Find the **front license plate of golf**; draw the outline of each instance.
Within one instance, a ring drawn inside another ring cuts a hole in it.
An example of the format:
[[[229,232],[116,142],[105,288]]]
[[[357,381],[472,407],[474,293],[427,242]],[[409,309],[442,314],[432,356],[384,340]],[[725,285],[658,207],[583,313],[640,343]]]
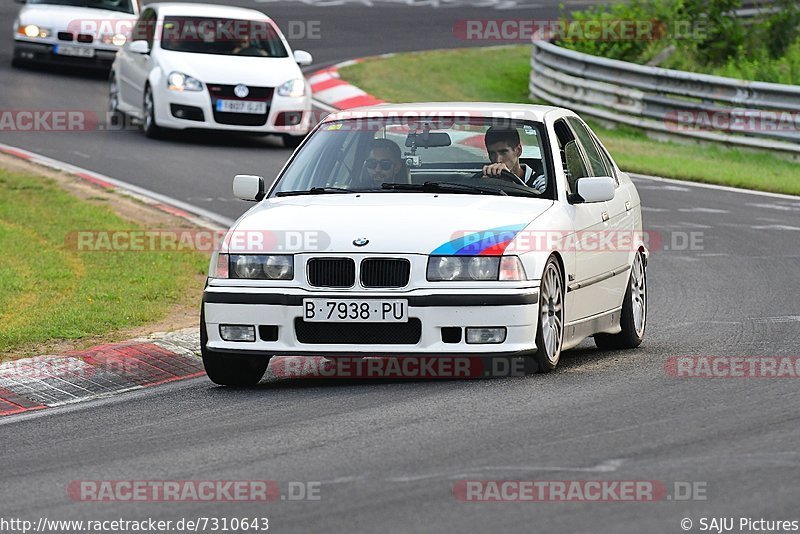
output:
[[[365,300],[343,299],[303,299],[304,321],[311,322],[408,322],[408,300]]]
[[[216,100],[216,111],[221,112],[236,113],[259,114],[265,114],[267,111],[267,103],[262,101],[247,101],[225,100]]]

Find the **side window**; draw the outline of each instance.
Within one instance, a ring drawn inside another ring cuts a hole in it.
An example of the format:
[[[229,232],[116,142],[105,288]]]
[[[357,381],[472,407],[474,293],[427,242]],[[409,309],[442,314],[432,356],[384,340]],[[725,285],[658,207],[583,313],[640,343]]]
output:
[[[605,165],[609,171],[609,176],[613,177],[618,187],[619,185],[619,180],[613,163],[610,156],[606,150],[602,145],[596,135],[592,131],[592,137],[599,152],[603,160]]]
[[[155,10],[147,8],[143,11],[136,23],[133,32],[133,40],[146,40],[152,50],[155,35],[156,23],[156,15]]]
[[[583,148],[589,162],[591,176],[611,176],[611,172],[606,166],[606,164],[590,134],[582,122],[573,117],[568,117],[567,120],[574,130],[579,142]]]
[[[586,162],[583,158],[576,139],[571,130],[563,120],[558,120],[554,125],[554,129],[557,139],[564,170],[567,180],[567,190],[568,194],[572,194],[576,192],[576,181],[580,178],[591,176],[588,171]]]

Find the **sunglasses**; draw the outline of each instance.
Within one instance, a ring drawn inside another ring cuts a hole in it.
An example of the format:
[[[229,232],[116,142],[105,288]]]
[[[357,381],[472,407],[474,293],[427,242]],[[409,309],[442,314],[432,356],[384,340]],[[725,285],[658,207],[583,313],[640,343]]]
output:
[[[391,170],[394,164],[391,160],[387,159],[378,160],[370,158],[365,161],[365,165],[367,169],[374,170],[379,166],[381,170],[386,171]]]

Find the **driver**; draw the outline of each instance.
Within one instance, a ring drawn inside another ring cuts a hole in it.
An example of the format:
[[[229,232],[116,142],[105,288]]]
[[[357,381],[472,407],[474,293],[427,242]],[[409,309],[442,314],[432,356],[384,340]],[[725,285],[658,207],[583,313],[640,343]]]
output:
[[[249,36],[245,35],[240,40],[235,48],[230,53],[234,55],[251,56],[267,56],[266,52],[260,47],[258,43],[254,42]]]
[[[402,175],[403,164],[401,150],[397,144],[387,139],[380,138],[372,141],[369,155],[364,164],[370,181],[370,185],[380,188],[382,183],[387,182],[395,182],[403,180]]]
[[[522,148],[519,133],[515,128],[504,128],[493,126],[487,130],[485,137],[485,143],[489,158],[492,163],[483,167],[483,172],[485,176],[498,177],[504,171],[508,171],[516,175],[528,186],[536,189],[540,192],[544,192],[547,186],[545,175],[533,176],[533,169],[525,164],[520,163],[519,159],[522,153]]]

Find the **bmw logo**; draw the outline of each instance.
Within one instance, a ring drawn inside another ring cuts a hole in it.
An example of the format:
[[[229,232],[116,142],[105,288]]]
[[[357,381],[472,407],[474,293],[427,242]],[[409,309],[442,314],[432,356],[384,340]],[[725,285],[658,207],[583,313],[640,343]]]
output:
[[[244,98],[248,96],[249,94],[249,89],[246,85],[242,84],[239,84],[235,86],[234,91],[235,96],[239,97],[240,98]]]
[[[358,238],[352,241],[355,246],[361,247],[367,245],[370,241],[366,238]]]

